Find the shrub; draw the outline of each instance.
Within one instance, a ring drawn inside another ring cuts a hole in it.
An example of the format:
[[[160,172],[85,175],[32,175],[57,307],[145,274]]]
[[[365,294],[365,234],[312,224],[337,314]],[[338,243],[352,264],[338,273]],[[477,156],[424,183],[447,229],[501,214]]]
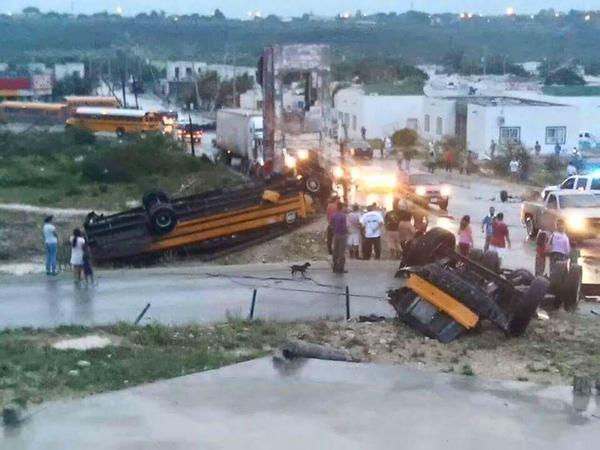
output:
[[[412,147],[416,145],[418,140],[418,133],[414,130],[407,128],[395,131],[392,137],[392,142],[394,146],[403,148],[407,148]]]

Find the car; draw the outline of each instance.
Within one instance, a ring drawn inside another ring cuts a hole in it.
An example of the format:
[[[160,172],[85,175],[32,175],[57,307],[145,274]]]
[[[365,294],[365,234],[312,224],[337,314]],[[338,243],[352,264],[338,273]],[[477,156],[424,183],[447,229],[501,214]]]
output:
[[[543,199],[546,199],[549,192],[560,190],[569,191],[573,191],[590,192],[597,195],[600,195],[600,172],[596,172],[586,175],[579,175],[571,176],[564,180],[560,185],[548,186],[543,189],[541,194]]]
[[[355,159],[373,159],[373,150],[368,142],[364,140],[359,140],[355,141],[350,141],[347,145],[347,149],[351,156]]]
[[[524,201],[521,206],[521,221],[525,226],[530,237],[535,238],[540,230],[552,232],[555,228],[557,219],[562,218],[565,222],[567,235],[573,240],[593,238],[600,235],[600,196],[587,192],[579,192],[575,190],[558,190],[549,192],[542,203]]]
[[[444,184],[439,183],[431,174],[425,173],[411,173],[409,174],[404,174],[404,188],[406,194],[414,199],[418,202],[427,205],[432,204],[437,204],[442,211],[447,211],[451,192],[450,187]]]
[[[194,143],[201,142],[203,135],[203,130],[200,124],[192,123],[184,123],[180,122],[177,126],[177,139],[180,140],[189,141],[193,138]]]

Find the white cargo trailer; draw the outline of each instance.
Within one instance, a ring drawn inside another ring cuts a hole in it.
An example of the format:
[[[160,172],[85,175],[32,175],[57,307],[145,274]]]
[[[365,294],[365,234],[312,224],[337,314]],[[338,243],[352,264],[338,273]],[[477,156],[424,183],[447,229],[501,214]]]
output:
[[[260,165],[264,164],[262,140],[263,142],[263,117],[261,111],[242,109],[222,109],[217,112],[216,145],[222,150],[229,152],[232,158],[238,158],[251,166],[256,163]]]

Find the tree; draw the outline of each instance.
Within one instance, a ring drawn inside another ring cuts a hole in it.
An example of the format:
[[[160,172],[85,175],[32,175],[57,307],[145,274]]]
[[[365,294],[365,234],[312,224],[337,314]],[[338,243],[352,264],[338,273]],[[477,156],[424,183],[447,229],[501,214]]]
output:
[[[77,75],[70,75],[59,81],[57,81],[53,89],[53,97],[59,99],[68,95],[90,95],[95,86],[95,82],[88,78],[82,78]]]
[[[399,130],[395,131],[392,137],[392,142],[395,147],[401,147],[404,159],[409,160],[413,159],[416,154],[416,150],[414,147],[418,141],[418,134],[415,130],[406,128]]]
[[[25,15],[39,15],[41,14],[40,10],[36,7],[28,6],[23,9],[22,12]]]
[[[218,8],[214,10],[213,15],[214,18],[220,20],[225,20],[226,18],[222,11]]]
[[[578,85],[580,86],[586,84],[585,80],[577,73],[571,68],[564,67],[557,70],[547,75],[544,81],[545,85],[565,85],[574,86]]]

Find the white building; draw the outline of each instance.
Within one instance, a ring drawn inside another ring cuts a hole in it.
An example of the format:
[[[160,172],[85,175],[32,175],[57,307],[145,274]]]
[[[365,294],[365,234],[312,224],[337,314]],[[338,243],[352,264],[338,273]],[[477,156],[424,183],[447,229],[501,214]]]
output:
[[[166,64],[166,77],[168,82],[191,81],[204,72],[212,71],[217,72],[220,78],[226,80],[246,74],[251,76],[254,80],[256,69],[252,67],[228,65],[224,64],[209,64],[205,62],[189,61],[168,61]]]
[[[492,140],[501,145],[513,143],[519,143],[530,149],[535,146],[536,140],[541,145],[543,153],[552,153],[556,144],[560,145],[564,150],[577,146],[580,123],[580,111],[576,106],[507,97],[475,97],[462,100],[467,103],[466,124],[466,146],[469,150],[479,153],[488,152]]]
[[[240,95],[240,108],[243,109],[258,110],[262,110],[263,104],[263,100],[262,89],[256,87],[241,94]]]
[[[391,136],[397,129],[410,128],[421,132],[422,128],[421,121],[422,114],[423,96],[387,95],[381,95],[367,87],[356,86],[344,89],[336,93],[334,100],[334,105],[338,126],[338,136],[344,137],[344,127],[347,127],[348,139],[361,139],[361,128],[365,128],[367,138],[382,138],[386,136]]]
[[[57,64],[54,65],[54,79],[59,82],[68,76],[77,76],[80,78],[85,78],[85,67],[84,63],[80,62],[69,62],[71,63]]]
[[[422,98],[423,105],[422,107],[423,115],[421,131],[421,136],[428,141],[440,141],[446,136],[456,136],[457,105],[457,101],[453,99],[425,97]]]

